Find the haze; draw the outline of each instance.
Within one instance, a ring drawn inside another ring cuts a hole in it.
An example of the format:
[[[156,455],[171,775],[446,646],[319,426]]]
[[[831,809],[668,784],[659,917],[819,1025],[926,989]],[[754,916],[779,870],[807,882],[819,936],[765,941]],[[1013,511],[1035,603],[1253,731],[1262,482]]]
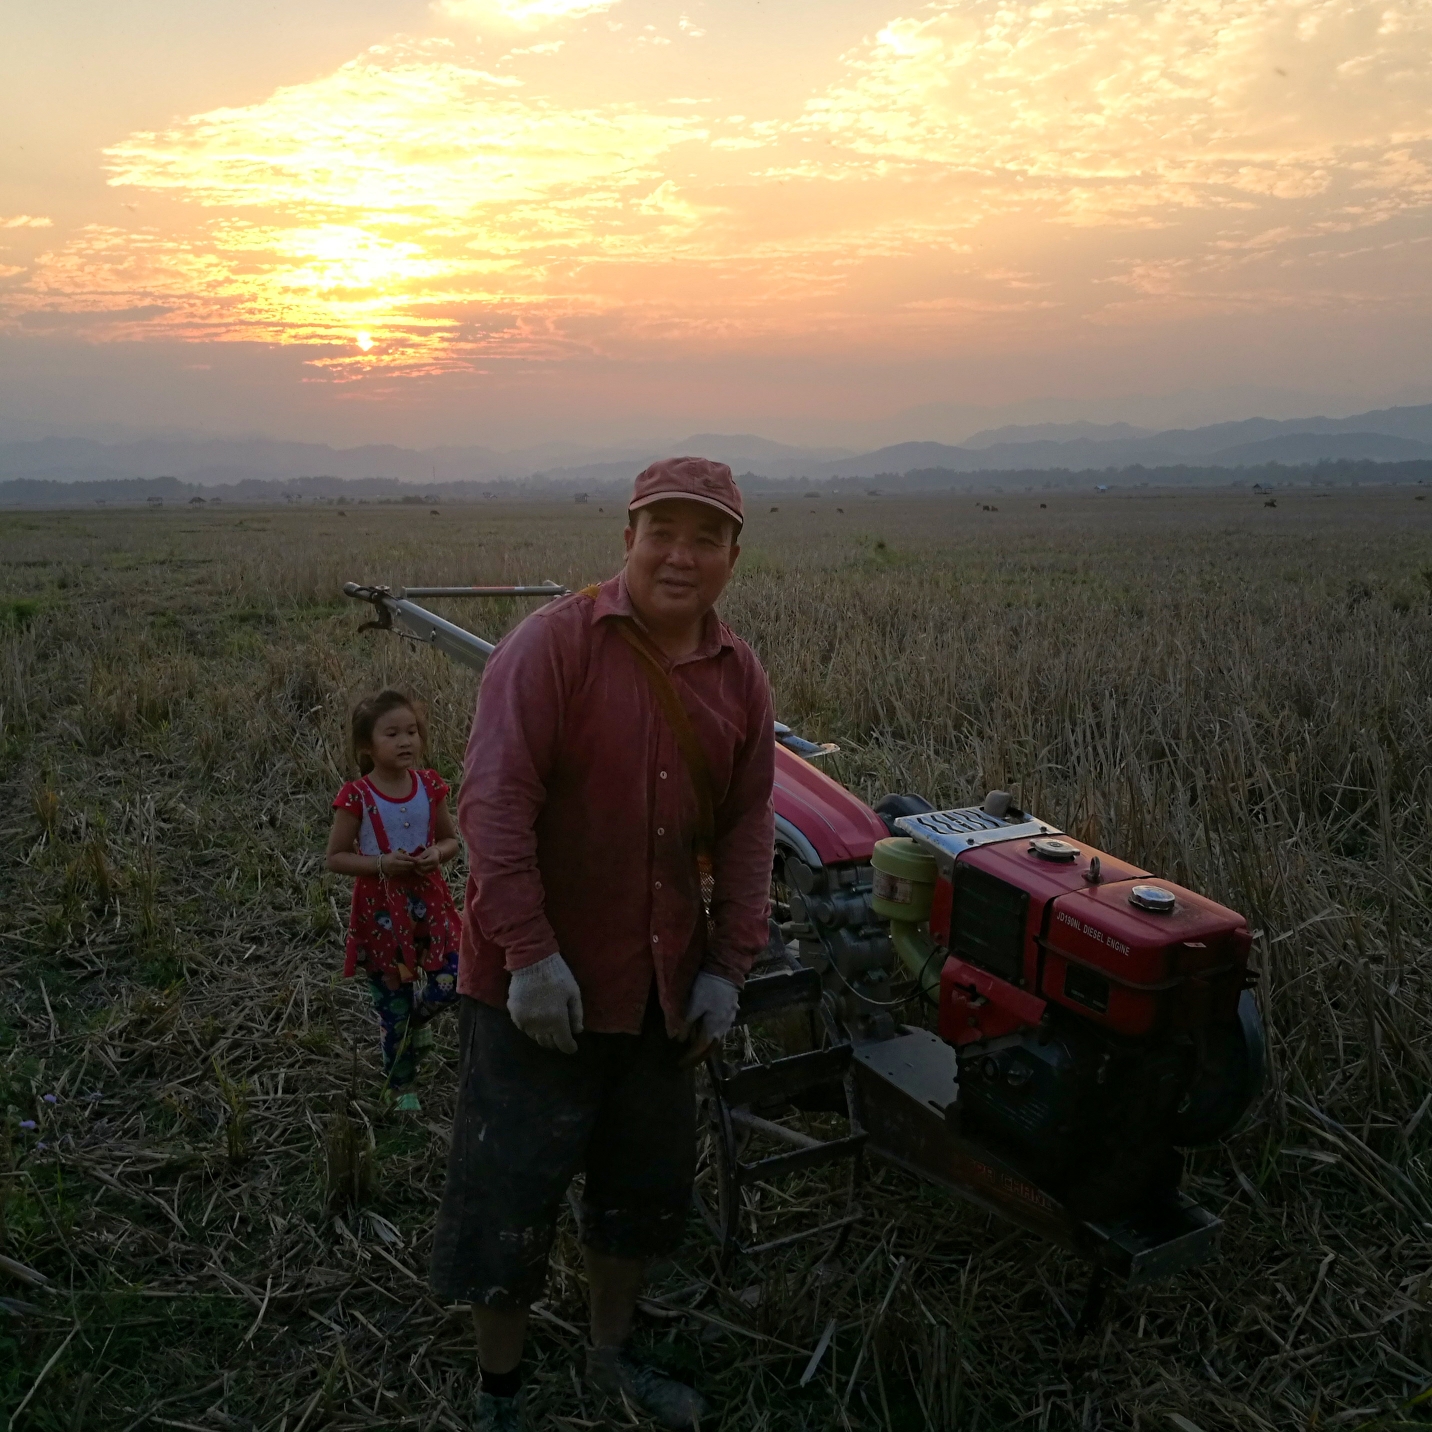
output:
[[[1036,4],[983,0],[901,6],[900,0],[439,0],[308,0],[296,7],[144,0],[124,6],[11,6],[6,13],[0,188],[0,430],[33,434],[107,424],[215,432],[254,431],[334,443],[621,441],[656,432],[747,431],[794,443],[956,438],[997,416],[1167,423],[1364,408],[1432,398],[1429,262],[1432,258],[1432,0],[1137,0]]]

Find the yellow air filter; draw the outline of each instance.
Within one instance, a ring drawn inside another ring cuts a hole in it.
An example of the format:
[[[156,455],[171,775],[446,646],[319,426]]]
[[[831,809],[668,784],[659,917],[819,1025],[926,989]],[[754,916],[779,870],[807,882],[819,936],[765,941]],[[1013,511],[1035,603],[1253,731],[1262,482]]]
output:
[[[919,925],[928,919],[936,877],[935,858],[912,839],[900,837],[882,839],[875,845],[872,860],[874,873],[872,906],[876,913],[888,920]]]

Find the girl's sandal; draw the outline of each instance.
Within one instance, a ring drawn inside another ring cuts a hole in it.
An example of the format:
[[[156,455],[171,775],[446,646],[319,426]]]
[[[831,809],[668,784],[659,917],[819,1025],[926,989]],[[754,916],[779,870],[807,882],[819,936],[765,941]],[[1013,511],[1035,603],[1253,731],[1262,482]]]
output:
[[[383,1114],[396,1113],[421,1113],[421,1105],[417,1095],[411,1090],[400,1091],[386,1085],[380,1097],[380,1109]]]

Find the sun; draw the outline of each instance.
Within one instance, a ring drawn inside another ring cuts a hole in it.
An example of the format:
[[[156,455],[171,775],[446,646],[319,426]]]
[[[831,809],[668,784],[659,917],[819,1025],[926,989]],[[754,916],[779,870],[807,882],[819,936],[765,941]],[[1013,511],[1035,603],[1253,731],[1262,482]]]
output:
[[[365,352],[369,351],[373,346],[373,340],[370,334],[365,331],[360,331],[356,336],[356,342],[358,347]]]

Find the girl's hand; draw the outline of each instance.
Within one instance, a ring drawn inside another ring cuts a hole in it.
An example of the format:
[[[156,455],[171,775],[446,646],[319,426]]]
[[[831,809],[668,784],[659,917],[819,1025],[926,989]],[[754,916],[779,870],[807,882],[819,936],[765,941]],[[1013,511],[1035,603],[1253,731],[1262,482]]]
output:
[[[417,871],[424,874],[437,870],[440,865],[440,853],[438,845],[435,843],[411,854]]]
[[[395,877],[413,874],[418,867],[413,857],[407,853],[395,851],[383,855],[381,861],[381,868],[383,877]]]

